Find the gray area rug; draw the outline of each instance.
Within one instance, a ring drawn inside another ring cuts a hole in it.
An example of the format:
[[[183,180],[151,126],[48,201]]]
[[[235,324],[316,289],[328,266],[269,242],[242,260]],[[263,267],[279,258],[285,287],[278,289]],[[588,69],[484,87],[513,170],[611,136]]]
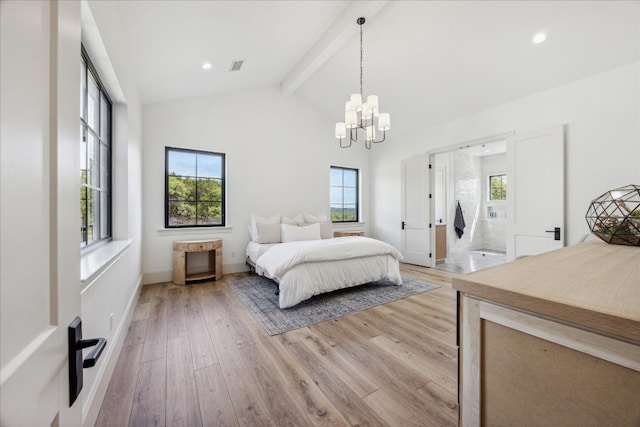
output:
[[[227,283],[255,318],[263,327],[269,335],[275,335],[348,314],[420,293],[438,288],[438,286],[415,279],[403,277],[403,284],[397,286],[387,280],[382,280],[315,296],[293,307],[280,310],[278,302],[279,297],[274,293],[276,288],[275,282],[262,276],[252,275],[247,277],[235,278],[226,278]]]

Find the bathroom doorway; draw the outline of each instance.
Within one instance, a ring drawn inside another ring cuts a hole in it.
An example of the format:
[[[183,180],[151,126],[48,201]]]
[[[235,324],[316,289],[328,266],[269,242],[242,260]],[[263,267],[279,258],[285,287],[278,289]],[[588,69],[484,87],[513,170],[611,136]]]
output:
[[[506,150],[506,137],[466,144],[446,151],[431,154],[434,188],[433,219],[435,223],[435,268],[459,274],[463,274],[506,263],[507,201],[508,184]]]

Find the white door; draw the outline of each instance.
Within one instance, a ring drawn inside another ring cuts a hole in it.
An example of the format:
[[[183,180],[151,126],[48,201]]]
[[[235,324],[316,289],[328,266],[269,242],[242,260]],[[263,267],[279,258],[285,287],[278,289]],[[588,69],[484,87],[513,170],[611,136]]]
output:
[[[429,213],[429,179],[428,156],[422,155],[402,161],[402,186],[401,215],[402,219],[401,252],[404,257],[403,262],[424,266],[431,266],[430,252]]]
[[[507,245],[507,260],[512,260],[519,256],[532,255],[564,247],[565,222],[564,216],[564,134],[562,125],[536,131],[515,135],[507,139]]]
[[[0,213],[0,301],[1,305],[0,340],[0,426],[77,426],[82,424],[82,398],[70,407],[69,398],[67,327],[80,312],[79,177],[80,2],[4,1],[0,2],[0,120],[1,124],[0,147],[1,174]]]

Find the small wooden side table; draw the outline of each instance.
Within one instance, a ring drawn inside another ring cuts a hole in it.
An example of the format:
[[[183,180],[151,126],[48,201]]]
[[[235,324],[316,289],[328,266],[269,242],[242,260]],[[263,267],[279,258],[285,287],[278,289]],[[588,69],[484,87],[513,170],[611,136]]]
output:
[[[218,281],[222,276],[222,239],[214,239],[212,240],[178,241],[173,241],[173,269],[172,282],[178,285],[185,285],[190,281],[201,280],[213,278]],[[208,268],[206,272],[187,274],[187,265],[188,253],[195,252],[209,252]]]
[[[364,232],[362,231],[335,231],[334,233],[334,237],[339,237],[358,236],[364,236]]]

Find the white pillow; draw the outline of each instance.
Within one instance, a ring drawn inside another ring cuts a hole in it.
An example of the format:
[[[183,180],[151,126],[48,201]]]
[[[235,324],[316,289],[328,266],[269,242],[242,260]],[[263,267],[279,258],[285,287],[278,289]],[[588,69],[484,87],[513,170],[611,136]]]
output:
[[[256,223],[275,223],[279,224],[281,220],[280,214],[275,215],[269,218],[268,219],[252,213],[252,218],[251,233],[253,242],[258,242],[258,238],[259,234]]]
[[[333,233],[332,224],[329,220],[324,222],[315,223],[315,224],[319,224],[321,237],[323,239],[333,238]],[[308,223],[307,223],[301,224],[305,226],[312,225]]]
[[[308,240],[321,240],[320,227],[320,223],[300,227],[287,224],[281,224],[282,236],[282,242],[288,242]]]
[[[315,215],[307,213],[304,213],[304,222],[307,223],[316,223],[328,221],[326,215]]]
[[[303,214],[299,214],[291,218],[289,218],[285,216],[282,216],[281,222],[285,224],[293,225],[297,225],[301,224],[305,222],[304,219]]]
[[[277,223],[257,223],[258,234],[257,238],[257,242],[262,244],[273,243],[281,243],[281,224]]]

